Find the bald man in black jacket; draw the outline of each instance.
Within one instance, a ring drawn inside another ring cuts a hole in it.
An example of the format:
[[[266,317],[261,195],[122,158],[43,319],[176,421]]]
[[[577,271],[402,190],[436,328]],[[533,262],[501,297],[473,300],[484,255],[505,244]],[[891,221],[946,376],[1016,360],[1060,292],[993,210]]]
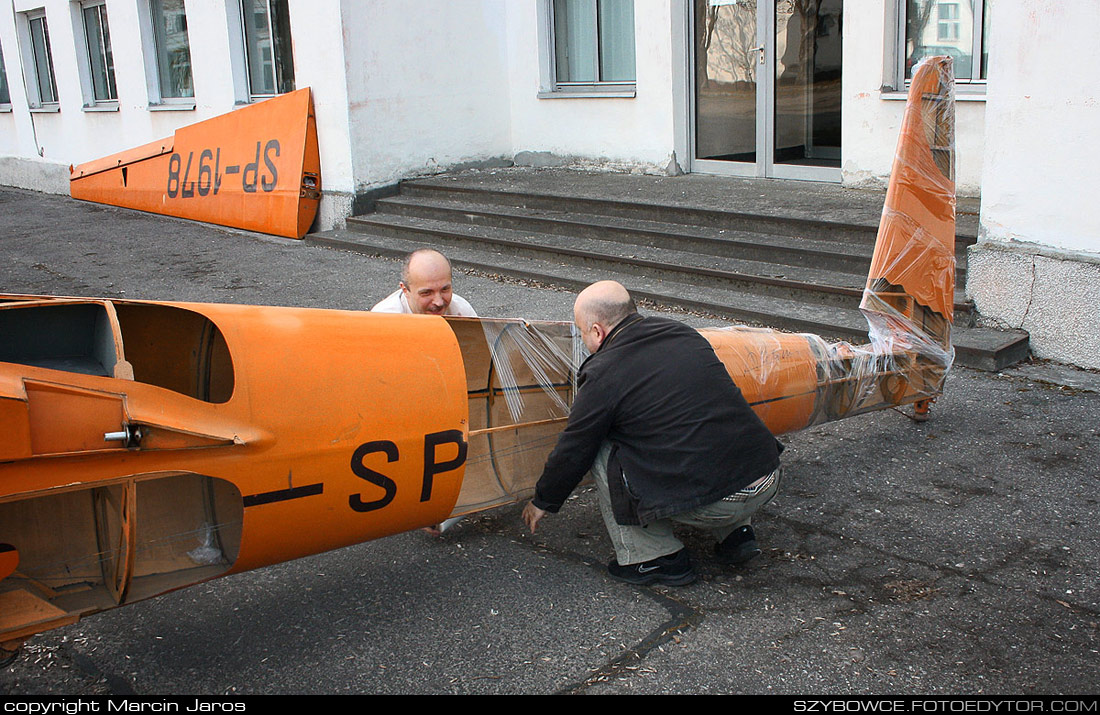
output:
[[[728,564],[741,564],[759,553],[750,521],[753,513],[774,496],[779,483],[781,445],[752,410],[707,341],[697,331],[674,320],[639,315],[626,288],[612,281],[601,281],[580,292],[574,307],[574,319],[590,355],[579,371],[577,392],[568,422],[538,481],[535,498],[524,508],[523,518],[533,533],[545,513],[556,513],[590,468],[597,484],[604,520],[617,554],[607,567],[611,576],[631,583],[685,585],[696,579],[689,555],[672,532],[673,521],[701,527],[715,535],[718,559]]]

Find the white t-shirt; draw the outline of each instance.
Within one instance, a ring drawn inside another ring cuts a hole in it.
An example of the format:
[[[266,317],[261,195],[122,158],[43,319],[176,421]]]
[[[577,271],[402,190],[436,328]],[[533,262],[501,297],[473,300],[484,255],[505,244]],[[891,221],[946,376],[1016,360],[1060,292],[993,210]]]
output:
[[[412,314],[403,291],[400,288],[372,307],[371,312]],[[470,303],[460,296],[452,293],[452,298],[445,315],[471,317],[478,317]]]

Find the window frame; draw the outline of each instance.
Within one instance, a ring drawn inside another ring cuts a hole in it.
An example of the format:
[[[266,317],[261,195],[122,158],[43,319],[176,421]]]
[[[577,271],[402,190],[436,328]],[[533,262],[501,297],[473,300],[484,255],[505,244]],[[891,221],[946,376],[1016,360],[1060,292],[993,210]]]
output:
[[[247,101],[252,102],[260,101],[294,91],[296,84],[293,56],[293,33],[290,27],[289,4],[286,0],[262,0],[266,8],[268,35],[271,39],[271,77],[275,92],[256,91],[253,85],[253,56],[249,49],[250,45],[245,3],[248,0],[236,0],[240,27],[244,77]],[[282,2],[285,7],[287,36],[282,40],[289,44],[290,69],[289,88],[280,91],[279,86],[286,81],[285,68],[280,61],[281,53],[277,51],[277,36],[272,9],[273,2]]]
[[[141,0],[138,5],[141,38],[145,59],[146,81],[149,99],[149,110],[194,110],[196,106],[194,66],[190,50],[190,23],[186,21],[187,15],[186,2],[182,2],[184,9],[185,27],[184,31],[187,41],[188,72],[190,76],[191,96],[166,96],[161,71],[162,55],[166,64],[169,59],[166,36],[162,36],[163,30],[159,30],[164,12],[158,13],[153,4],[158,4],[163,12],[163,0]]]
[[[33,112],[60,112],[60,100],[52,58],[52,48],[50,43],[47,13],[44,6],[19,13],[18,31],[20,36],[21,53],[24,67],[30,66],[34,73],[34,82],[26,82],[28,107]],[[42,22],[43,44],[45,52],[45,66],[41,65],[35,43],[35,23]],[[46,70],[52,97],[44,98],[41,91],[43,69]]]
[[[981,77],[982,72],[988,69],[982,67],[982,50],[987,44],[985,20],[984,16],[988,8],[989,0],[974,0],[974,9],[971,32],[971,76],[966,78],[956,77],[956,99],[984,99],[987,80]],[[894,15],[893,26],[895,30],[892,46],[888,46],[887,74],[890,80],[884,83],[884,89],[905,92],[911,81],[905,76],[907,41],[907,18],[908,0],[896,0],[891,4]],[[938,23],[939,2],[937,2],[936,15],[932,21]],[[956,6],[961,3],[956,0],[945,0]],[[954,20],[961,28],[962,18]]]
[[[948,42],[958,40],[960,36],[960,29],[961,22],[959,2],[954,2],[948,3],[940,2],[937,6],[937,41],[942,42]],[[953,10],[945,18],[945,12],[949,7]]]
[[[636,32],[637,21],[635,13],[635,26],[631,30],[631,36],[635,43],[634,80],[628,81],[621,80],[613,81],[558,81],[556,24],[554,4],[554,0],[539,0],[538,19],[541,82],[538,97],[543,99],[556,98],[632,98],[636,97],[637,75]],[[600,50],[598,0],[592,0],[593,8],[596,46],[595,51],[596,74],[598,77]]]
[[[82,49],[76,52],[83,99],[83,110],[88,111],[117,111],[119,106],[117,84],[114,69],[113,52],[110,41],[109,19],[107,15],[106,0],[75,0],[71,5],[74,30],[74,39],[82,43]],[[88,25],[88,10],[94,10],[99,40],[99,62],[95,59],[92,46],[93,38]],[[99,98],[96,81],[96,72],[101,72],[107,96]]]
[[[7,80],[6,65],[2,46],[0,46],[0,86],[3,90],[3,93],[8,96],[0,95],[0,112],[11,112],[10,86]]]

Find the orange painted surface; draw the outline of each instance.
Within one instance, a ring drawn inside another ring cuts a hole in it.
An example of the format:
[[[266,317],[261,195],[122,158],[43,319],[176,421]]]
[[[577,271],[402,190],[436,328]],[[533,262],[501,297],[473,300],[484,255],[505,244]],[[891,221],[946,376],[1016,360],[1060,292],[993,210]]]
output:
[[[880,277],[901,288],[920,303],[952,322],[955,284],[955,188],[953,166],[954,138],[954,87],[950,58],[930,57],[917,67],[912,80],[868,281],[869,286]]]
[[[70,190],[74,198],[294,238],[304,237],[315,217],[320,197],[320,171],[315,116],[309,87],[238,109],[176,130],[175,136],[72,167]]]
[[[6,427],[0,473],[0,544],[11,544],[23,558],[22,576],[0,580],[0,594],[20,589],[42,597],[79,588],[96,595],[76,610],[102,610],[108,596],[126,602],[226,573],[242,571],[436,523],[451,515],[462,485],[468,430],[466,377],[455,334],[443,319],[318,310],[221,305],[156,304],[58,299],[3,303],[0,313],[6,332],[31,345],[34,327],[46,324],[72,334],[96,328],[84,352],[62,343],[51,353],[45,349],[6,355],[0,363],[0,420]],[[135,379],[114,377],[115,350],[95,343],[120,335],[119,352]],[[205,537],[220,550],[219,567],[209,566],[200,552]],[[141,437],[105,441],[105,434],[128,430]],[[0,620],[0,640],[17,626]],[[184,545],[156,553],[175,538]]]
[[[0,544],[0,581],[15,572],[19,562],[18,553],[11,545],[5,544]]]
[[[708,340],[749,403],[774,434],[782,434],[804,428],[809,424],[818,395],[817,360],[805,336],[765,330],[706,330],[700,331]]]

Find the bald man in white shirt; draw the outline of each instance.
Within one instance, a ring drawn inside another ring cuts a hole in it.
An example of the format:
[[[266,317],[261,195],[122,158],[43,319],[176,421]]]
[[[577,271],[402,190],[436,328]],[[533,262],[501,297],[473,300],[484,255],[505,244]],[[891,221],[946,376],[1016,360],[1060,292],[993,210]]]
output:
[[[420,249],[410,254],[404,264],[399,289],[375,305],[372,312],[478,317],[468,301],[452,291],[452,269],[449,260],[435,249]]]
[[[452,292],[452,270],[449,260],[435,249],[420,249],[409,254],[402,269],[402,278],[399,289],[375,305],[370,312],[478,317],[469,302]],[[427,533],[437,536],[463,518],[455,517],[433,526],[423,528]]]

